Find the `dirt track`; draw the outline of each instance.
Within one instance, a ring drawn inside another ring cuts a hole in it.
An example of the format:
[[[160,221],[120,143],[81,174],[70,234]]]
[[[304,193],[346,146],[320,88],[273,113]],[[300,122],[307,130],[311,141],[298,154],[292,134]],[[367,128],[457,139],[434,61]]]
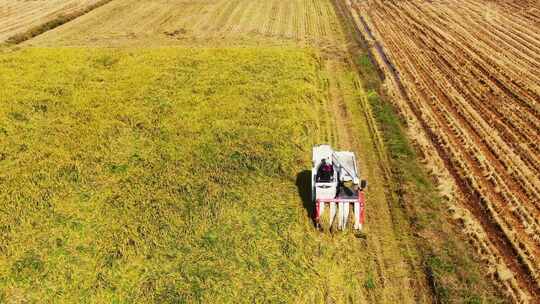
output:
[[[532,300],[540,291],[540,157],[539,149],[540,135],[540,79],[537,74],[540,60],[539,10],[530,0],[519,4],[506,1],[448,1],[428,4],[422,1],[367,1],[350,4],[357,23],[387,79],[387,85],[394,95],[395,102],[411,125],[424,132],[429,141],[416,135],[427,156],[436,159],[431,161],[441,172],[441,179],[450,179],[456,190],[452,195],[458,203],[453,207],[457,217],[463,221],[465,229],[491,267],[492,274],[505,288],[508,294],[516,301]],[[438,153],[429,153],[433,145]]]

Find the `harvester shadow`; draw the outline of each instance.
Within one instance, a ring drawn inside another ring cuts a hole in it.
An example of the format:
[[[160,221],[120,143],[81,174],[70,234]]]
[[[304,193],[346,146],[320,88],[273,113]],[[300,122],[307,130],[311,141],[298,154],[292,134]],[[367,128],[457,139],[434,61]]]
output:
[[[313,218],[314,210],[314,206],[311,200],[311,170],[304,170],[297,174],[296,180],[296,184],[299,197],[302,199],[304,209],[306,210],[306,215],[312,220],[313,226],[315,223]]]

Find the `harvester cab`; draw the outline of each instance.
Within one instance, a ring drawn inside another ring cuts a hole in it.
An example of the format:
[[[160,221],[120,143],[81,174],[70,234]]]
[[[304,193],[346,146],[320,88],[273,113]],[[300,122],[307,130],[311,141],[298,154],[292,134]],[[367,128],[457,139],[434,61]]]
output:
[[[353,229],[358,230],[362,230],[365,217],[365,200],[364,191],[368,183],[364,180],[360,180],[356,162],[356,157],[353,152],[345,151],[335,151],[328,145],[318,145],[313,147],[312,182],[312,200],[315,205],[314,212],[314,219],[316,224],[319,228],[323,225],[321,220],[326,209],[329,209],[329,227],[332,227],[337,215],[337,228],[340,230],[346,230],[349,219],[349,210],[352,205],[354,211],[353,216],[354,220]]]

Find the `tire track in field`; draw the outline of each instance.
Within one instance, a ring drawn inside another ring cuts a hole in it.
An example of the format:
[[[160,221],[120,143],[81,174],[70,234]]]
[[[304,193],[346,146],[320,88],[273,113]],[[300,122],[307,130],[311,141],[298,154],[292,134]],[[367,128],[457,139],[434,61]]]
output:
[[[377,303],[395,303],[399,302],[408,303],[429,302],[431,298],[426,293],[427,286],[421,265],[415,261],[414,244],[411,248],[405,236],[401,236],[403,243],[398,240],[398,231],[408,229],[394,217],[393,212],[396,212],[392,196],[388,196],[385,177],[390,178],[391,174],[386,165],[388,161],[385,157],[384,147],[374,121],[365,95],[359,100],[352,102],[350,98],[344,98],[345,82],[340,80],[338,69],[345,62],[351,66],[353,61],[347,48],[339,48],[333,51],[339,55],[335,57],[331,56],[335,61],[326,68],[333,71],[334,75],[329,78],[335,79],[329,83],[333,104],[332,109],[338,121],[338,132],[340,148],[349,148],[356,152],[360,159],[360,164],[365,175],[372,183],[368,200],[369,211],[368,238],[368,251],[371,268],[374,272],[377,282],[381,285],[382,289],[370,295],[370,302]],[[358,125],[352,127],[359,116],[351,116],[351,111],[355,111],[355,108],[362,113],[356,113],[366,118],[362,120],[370,126],[368,133],[369,141],[360,146],[358,139],[362,137],[357,133]],[[356,77],[351,87],[361,90],[361,85]],[[338,5],[334,10],[341,11]],[[349,42],[354,39],[349,37]],[[354,54],[353,50],[350,54]]]
[[[368,262],[376,283],[380,287],[369,295],[369,303],[416,303],[420,301],[414,293],[420,291],[412,288],[411,283],[419,280],[407,259],[402,255],[395,229],[407,229],[403,227],[396,227],[393,221],[391,198],[387,197],[385,193],[385,182],[383,178],[384,174],[380,170],[378,166],[381,160],[377,157],[377,153],[372,150],[375,145],[370,134],[370,142],[362,145],[356,140],[359,136],[353,126],[354,120],[350,113],[352,107],[358,107],[357,100],[343,96],[345,84],[342,78],[343,68],[339,62],[329,60],[326,64],[326,69],[329,74],[329,96],[330,104],[327,111],[331,111],[336,123],[336,137],[334,145],[340,149],[353,151],[358,155],[363,178],[369,179],[371,184],[368,196],[368,224],[366,228],[368,235],[367,246],[359,250],[366,250]],[[367,106],[364,95],[364,104],[362,111],[367,111]],[[366,112],[363,117],[370,115]]]

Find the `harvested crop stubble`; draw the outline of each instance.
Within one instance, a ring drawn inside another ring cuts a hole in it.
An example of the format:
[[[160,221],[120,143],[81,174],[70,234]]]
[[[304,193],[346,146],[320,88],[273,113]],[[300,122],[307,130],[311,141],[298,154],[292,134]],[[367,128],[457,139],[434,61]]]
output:
[[[493,275],[505,288],[507,293],[516,301],[532,300],[540,291],[540,141],[540,79],[537,72],[540,67],[540,28],[538,12],[531,1],[519,9],[510,1],[488,1],[478,0],[437,2],[427,3],[423,1],[374,1],[357,2],[358,25],[373,46],[373,51],[387,77],[389,86],[397,93],[396,103],[409,120],[418,120],[432,140],[439,154],[459,186],[464,198],[462,205],[477,223],[480,234],[473,233],[486,260],[495,261],[490,270]]]
[[[336,13],[330,0],[293,0],[289,1],[273,0],[263,1],[241,0],[234,1],[224,0],[209,1],[185,0],[158,0],[150,1],[116,0],[107,5],[75,20],[64,26],[32,40],[29,44],[45,46],[86,46],[90,45],[107,46],[133,46],[195,44],[229,45],[239,44],[248,41],[270,42],[276,44],[283,44],[287,42],[301,42],[305,44],[328,45],[336,41],[341,34]]]
[[[338,302],[358,299],[363,279],[351,272],[358,260],[358,244],[345,238],[322,241],[306,216],[295,185],[296,174],[308,165],[303,157],[309,153],[316,112],[313,105],[323,99],[318,76],[319,63],[312,52],[301,49],[249,49],[163,49],[143,51],[128,51],[73,49],[32,49],[0,55],[0,193],[0,301],[22,300],[53,302],[217,302],[255,301],[312,302],[328,299]]]
[[[59,17],[71,14],[75,12],[80,11],[97,3],[100,0],[68,0],[26,1],[0,0],[0,43],[13,36],[24,32],[32,28],[38,27]]]

